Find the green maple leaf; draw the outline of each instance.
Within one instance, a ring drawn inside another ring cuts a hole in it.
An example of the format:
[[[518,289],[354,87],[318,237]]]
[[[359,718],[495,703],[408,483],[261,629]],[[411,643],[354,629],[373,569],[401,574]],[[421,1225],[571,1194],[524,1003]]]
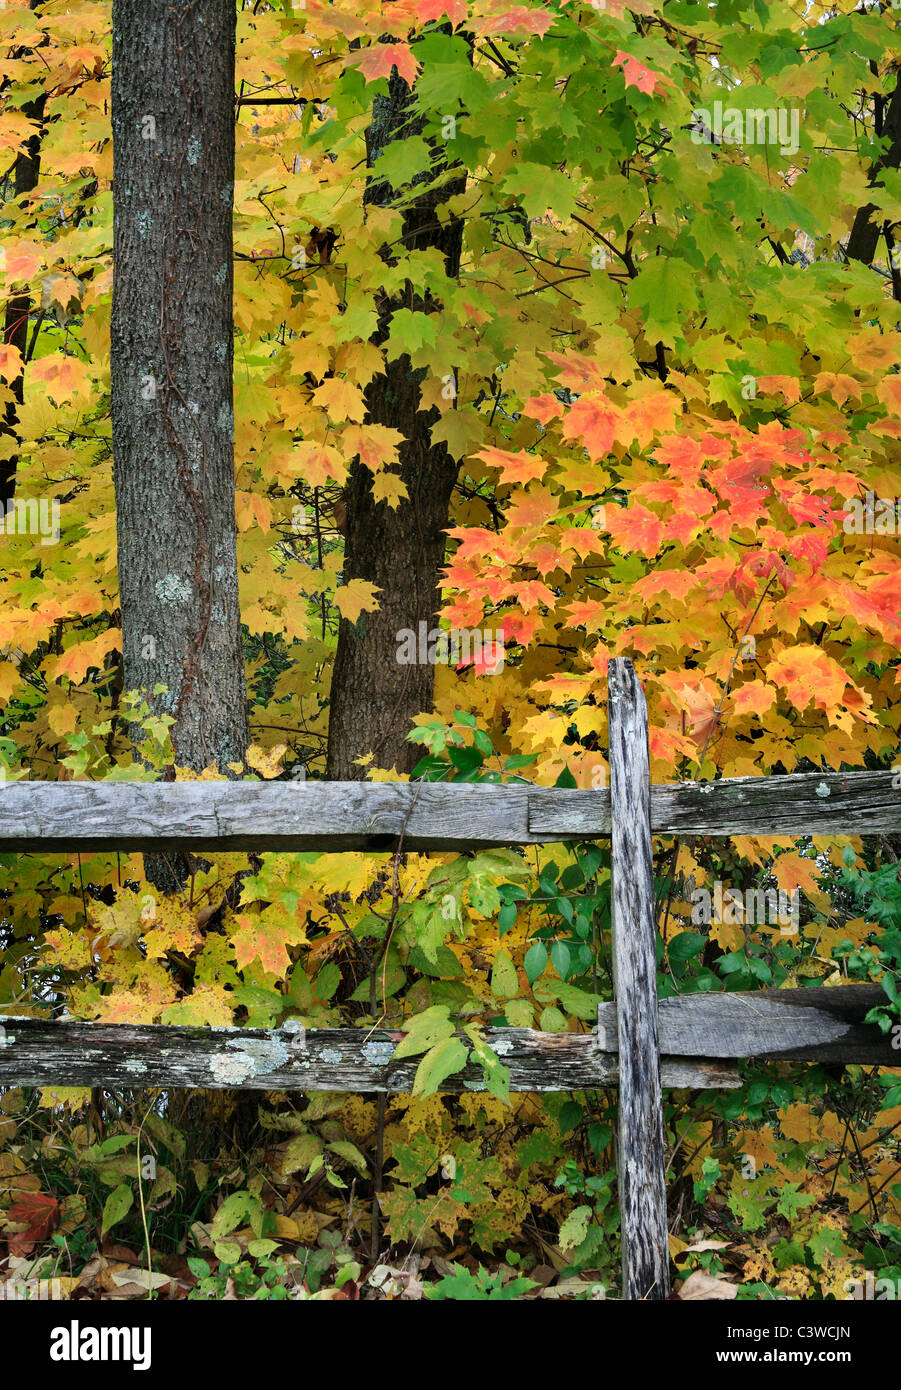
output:
[[[407,309],[399,309],[392,315],[390,335],[385,346],[386,360],[391,361],[405,354],[412,358],[424,348],[435,349],[438,324],[436,317]]]
[[[697,280],[691,269],[682,260],[662,254],[643,263],[638,275],[629,288],[629,303],[642,310],[647,336],[652,341],[660,340],[667,346],[674,346],[677,337],[683,337],[687,319],[698,307]]]

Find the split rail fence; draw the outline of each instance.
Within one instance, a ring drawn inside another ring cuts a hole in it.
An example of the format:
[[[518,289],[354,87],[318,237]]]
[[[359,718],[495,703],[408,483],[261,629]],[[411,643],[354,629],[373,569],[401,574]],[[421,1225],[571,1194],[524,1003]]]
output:
[[[610,837],[611,848],[612,936],[615,1000],[599,1004],[597,1030],[582,1034],[553,1034],[518,1028],[486,1029],[486,1039],[510,1070],[510,1089],[537,1092],[619,1086],[618,1171],[625,1299],[665,1299],[669,1292],[662,1088],[727,1088],[739,1086],[738,1059],[898,1065],[890,1038],[862,1020],[885,997],[878,985],[688,995],[657,1001],[652,835],[781,835],[888,832],[901,830],[901,795],[890,771],[804,774],[650,786],[645,700],[631,661],[611,661],[608,678],[610,788],[587,791],[521,785],[201,782],[155,783],[16,782],[0,788],[0,852],[109,851],[320,851],[371,850],[462,851]],[[136,1026],[0,1015],[0,1085],[255,1089],[285,1091],[408,1092],[419,1060],[392,1060],[400,1033],[380,1028],[306,1029],[290,1022],[279,1029]],[[485,1088],[481,1067],[472,1065],[441,1087],[450,1093]]]

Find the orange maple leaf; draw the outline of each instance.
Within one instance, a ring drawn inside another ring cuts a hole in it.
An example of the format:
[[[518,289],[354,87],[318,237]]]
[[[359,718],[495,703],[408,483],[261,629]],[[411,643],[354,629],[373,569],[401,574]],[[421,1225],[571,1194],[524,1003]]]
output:
[[[606,396],[597,393],[583,396],[570,407],[562,426],[562,434],[565,439],[580,438],[592,458],[602,458],[610,452],[616,436],[616,432],[622,413]]]
[[[733,712],[740,715],[751,713],[761,715],[768,711],[776,701],[776,689],[762,681],[751,680],[733,692]]]
[[[634,85],[641,91],[653,95],[657,82],[664,83],[668,81],[662,74],[655,72],[644,65],[632,55],[622,50],[618,50],[611,65],[623,67],[626,86]]]
[[[243,912],[238,918],[240,925],[232,937],[237,969],[242,969],[258,960],[267,972],[281,978],[292,963],[287,948],[288,944],[296,944],[306,938],[303,927],[289,916],[283,907],[267,908],[262,914],[255,916]]]
[[[0,348],[0,375],[8,381],[12,381],[22,373],[23,361],[20,350],[13,344],[1,343]]]
[[[292,461],[298,476],[311,486],[318,487],[323,486],[327,480],[343,481],[346,473],[344,462],[339,451],[331,446],[310,441],[303,441],[294,448]]]
[[[564,407],[561,401],[549,391],[528,399],[523,404],[522,413],[544,425],[550,420],[561,416],[564,412]]]
[[[609,506],[605,509],[606,527],[619,549],[625,553],[636,551],[648,557],[656,555],[660,550],[665,530],[664,522],[654,513],[638,504],[627,508]]]
[[[489,446],[472,456],[480,458],[491,466],[500,470],[502,481],[523,483],[541,478],[549,465],[544,459],[524,451],[512,452]]]
[[[76,357],[59,353],[53,353],[32,364],[30,371],[32,382],[44,382],[49,397],[57,406],[84,392],[89,384],[90,374],[88,365]]]
[[[365,413],[365,404],[361,389],[350,382],[339,377],[330,377],[313,392],[312,399],[316,406],[326,410],[332,420],[344,419],[356,422],[362,421]]]
[[[415,81],[419,65],[408,44],[402,42],[380,43],[371,46],[362,52],[349,55],[345,62],[345,66],[358,65],[367,83],[384,78],[390,78],[393,67],[410,87]]]
[[[805,644],[784,650],[766,666],[767,678],[784,689],[795,708],[801,712],[812,702],[821,708],[837,707],[841,703],[848,677],[838,664],[817,646]]]

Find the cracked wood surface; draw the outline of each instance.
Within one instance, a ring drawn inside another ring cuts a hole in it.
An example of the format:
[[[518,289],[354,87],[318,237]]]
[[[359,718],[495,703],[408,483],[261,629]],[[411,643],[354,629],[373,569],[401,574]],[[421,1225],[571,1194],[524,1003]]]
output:
[[[0,852],[227,850],[393,850],[409,815],[404,844],[411,850],[462,850],[596,838],[611,834],[610,792],[531,787],[527,785],[304,782],[30,782],[0,783]],[[653,786],[649,795],[653,833],[708,834],[862,833],[901,830],[901,790],[893,788],[894,773],[890,771],[810,774]]]

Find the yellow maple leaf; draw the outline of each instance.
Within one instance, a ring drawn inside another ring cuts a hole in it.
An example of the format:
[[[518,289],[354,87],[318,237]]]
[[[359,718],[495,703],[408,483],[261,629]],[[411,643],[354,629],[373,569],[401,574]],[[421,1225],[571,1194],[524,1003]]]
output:
[[[355,624],[363,612],[376,611],[379,606],[375,596],[382,591],[370,582],[359,579],[353,579],[348,584],[340,586],[335,593],[335,603],[344,619]]]
[[[396,473],[381,472],[375,475],[373,482],[373,497],[377,502],[385,500],[392,509],[396,509],[400,501],[409,496],[406,486]]]
[[[287,749],[287,744],[280,744],[272,749],[267,751],[254,744],[249,747],[245,755],[247,765],[257,771],[264,779],[272,779],[277,777],[284,771],[282,759]]]
[[[356,386],[344,379],[336,377],[326,379],[313,393],[313,403],[326,411],[332,420],[348,420],[358,423],[363,420],[365,412],[365,404],[362,391]]]

